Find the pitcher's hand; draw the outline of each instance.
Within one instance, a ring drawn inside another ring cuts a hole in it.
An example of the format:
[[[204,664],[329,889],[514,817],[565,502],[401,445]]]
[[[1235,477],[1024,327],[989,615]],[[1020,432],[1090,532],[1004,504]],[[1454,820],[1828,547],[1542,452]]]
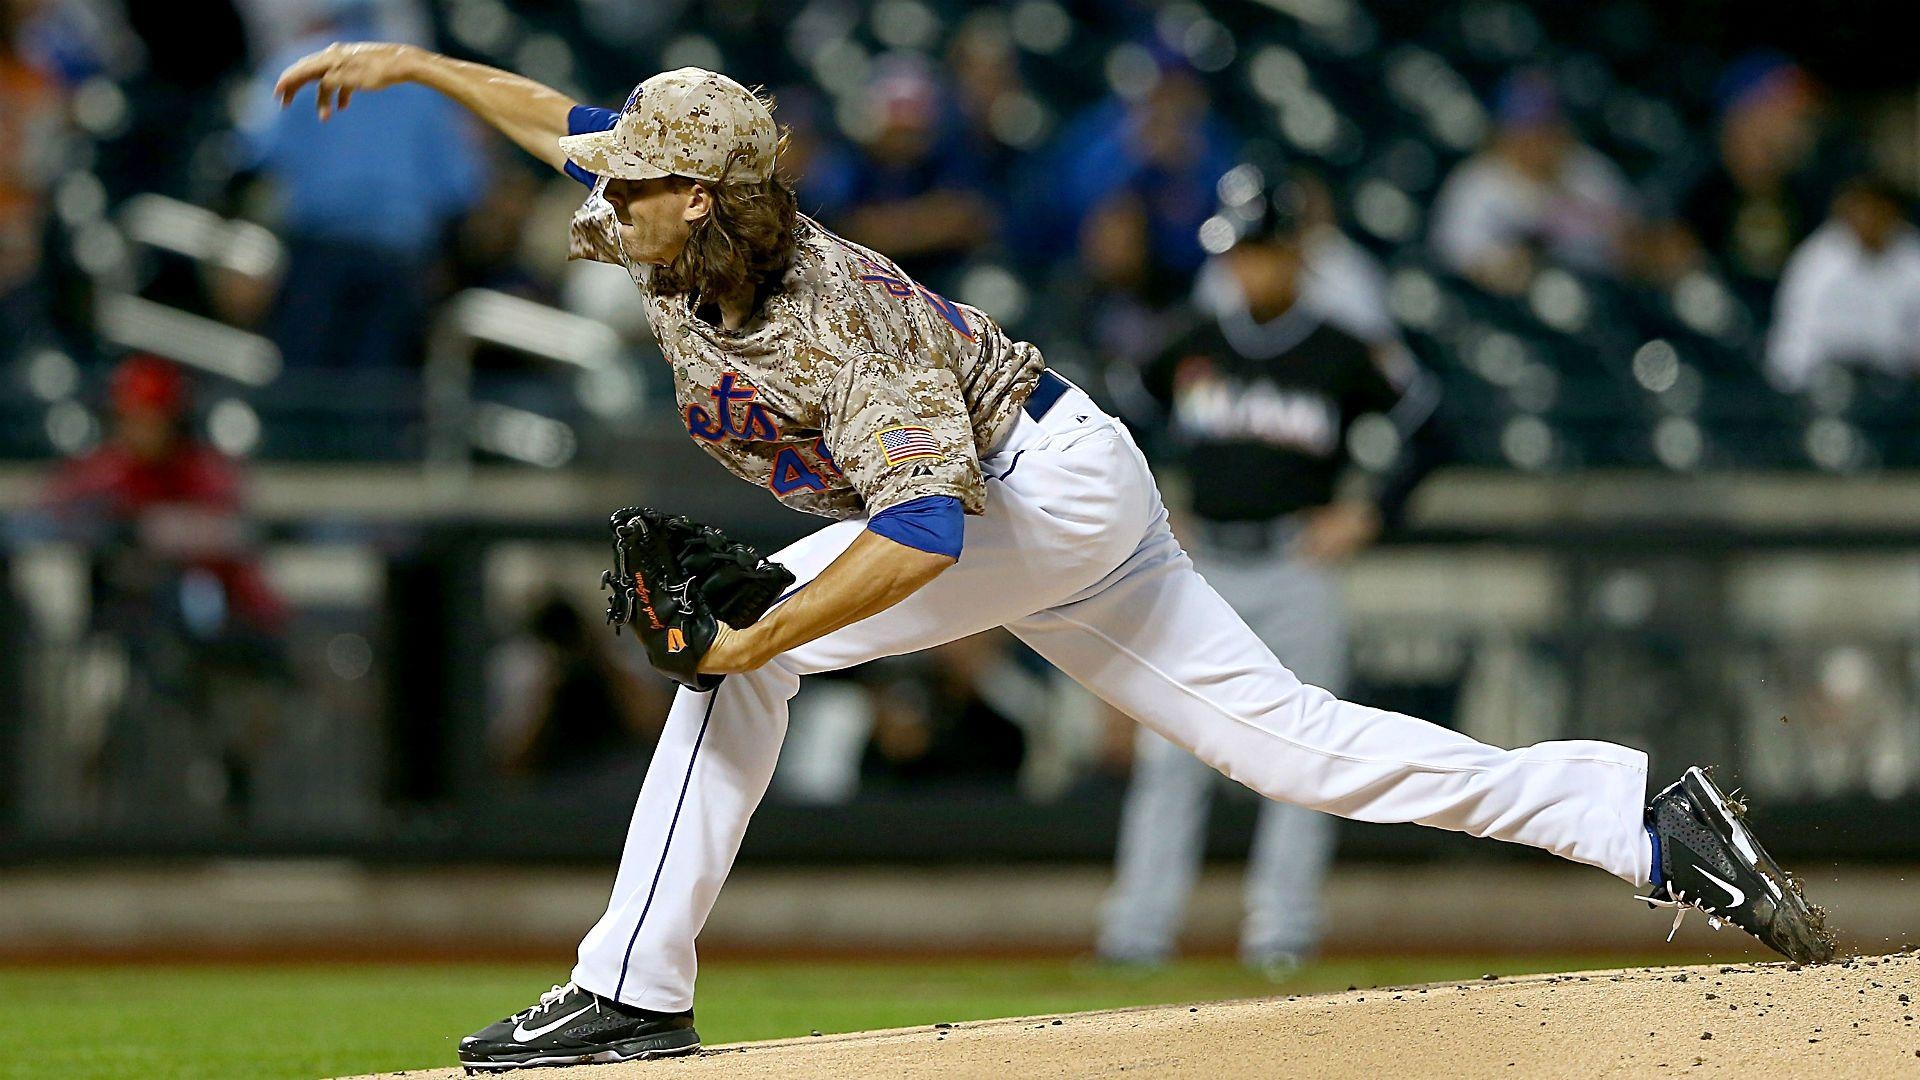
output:
[[[354,91],[383,89],[411,79],[421,59],[429,55],[415,46],[393,43],[360,42],[335,44],[297,60],[286,68],[276,81],[275,92],[283,108],[289,105],[300,90],[309,83],[317,84],[317,110],[320,121],[327,121],[337,110],[345,109]]]

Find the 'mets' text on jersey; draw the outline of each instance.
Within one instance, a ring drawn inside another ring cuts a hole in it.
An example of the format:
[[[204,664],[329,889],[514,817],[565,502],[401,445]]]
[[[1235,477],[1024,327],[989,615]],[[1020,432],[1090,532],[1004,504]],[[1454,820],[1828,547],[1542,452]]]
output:
[[[984,511],[986,495],[979,459],[1013,420],[1044,366],[1034,346],[1010,340],[986,314],[926,291],[883,256],[842,239],[805,217],[799,219],[793,263],[745,326],[732,332],[694,314],[686,296],[663,296],[651,289],[651,268],[625,260],[611,207],[596,189],[574,220],[572,255],[626,266],[645,297],[651,327],[672,370],[679,414],[689,436],[733,473],[768,490],[795,509],[837,519],[858,517],[926,496],[955,496],[971,514]]]
[[[1339,474],[1347,465],[1346,433],[1353,421],[1364,414],[1390,412],[1401,400],[1401,387],[1381,369],[1368,345],[1299,307],[1269,324],[1257,325],[1241,314],[1232,334],[1212,315],[1196,315],[1141,372],[1144,387],[1162,409],[1189,475],[1194,513],[1216,522],[1265,520],[1333,501]]]

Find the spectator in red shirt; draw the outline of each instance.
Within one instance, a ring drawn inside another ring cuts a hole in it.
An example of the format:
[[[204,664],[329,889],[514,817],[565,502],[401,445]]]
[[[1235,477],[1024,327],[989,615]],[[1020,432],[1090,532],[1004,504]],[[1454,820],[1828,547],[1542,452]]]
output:
[[[176,366],[155,356],[137,355],[122,363],[112,376],[109,395],[110,429],[102,446],[67,463],[51,485],[47,501],[61,518],[76,524],[122,530],[140,559],[153,571],[196,570],[211,575],[223,589],[226,612],[250,631],[277,635],[287,617],[283,602],[267,585],[252,556],[249,531],[242,519],[242,480],[234,461],[192,436],[185,422],[190,390],[185,376]]]

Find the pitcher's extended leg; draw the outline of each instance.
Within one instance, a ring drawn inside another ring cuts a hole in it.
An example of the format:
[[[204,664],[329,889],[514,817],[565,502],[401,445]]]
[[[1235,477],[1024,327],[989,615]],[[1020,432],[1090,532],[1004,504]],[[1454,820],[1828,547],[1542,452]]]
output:
[[[1500,749],[1415,718],[1347,703],[1294,677],[1197,573],[1163,525],[1153,529],[1134,555],[1089,596],[1010,624],[1014,633],[1083,685],[1224,773],[1265,796],[1359,820],[1414,822],[1533,846],[1600,868],[1637,885],[1647,882],[1651,853],[1643,822],[1646,758],[1641,751],[1596,741],[1549,742],[1513,750]]]

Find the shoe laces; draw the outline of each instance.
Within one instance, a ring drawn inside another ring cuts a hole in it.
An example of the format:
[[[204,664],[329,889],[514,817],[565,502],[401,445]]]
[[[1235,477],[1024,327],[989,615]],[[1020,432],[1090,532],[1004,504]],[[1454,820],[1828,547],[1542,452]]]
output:
[[[1696,900],[1688,900],[1684,889],[1675,889],[1670,886],[1662,886],[1669,890],[1669,897],[1662,897],[1655,893],[1639,898],[1654,907],[1665,907],[1674,909],[1674,918],[1666,940],[1671,944],[1687,913],[1693,910],[1699,910],[1706,914],[1709,927],[1716,931],[1721,929],[1724,920],[1714,908]]]
[[[567,984],[551,986],[550,990],[542,993],[536,1005],[514,1015],[513,1019],[518,1020],[530,1019],[535,1016],[551,1009],[578,987],[570,980]],[[595,995],[595,1005],[598,1006],[598,997]]]

